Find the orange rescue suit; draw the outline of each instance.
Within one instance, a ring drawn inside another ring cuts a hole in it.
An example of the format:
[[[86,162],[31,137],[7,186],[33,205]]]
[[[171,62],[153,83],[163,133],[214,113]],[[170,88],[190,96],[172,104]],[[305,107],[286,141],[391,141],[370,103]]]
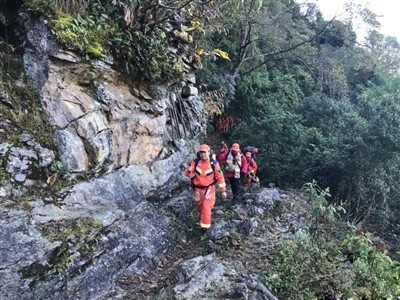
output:
[[[197,164],[195,160],[192,161],[189,166],[183,173],[190,178],[191,178],[193,191],[197,209],[198,209],[200,216],[200,226],[203,228],[209,228],[211,225],[211,211],[215,204],[216,196],[216,190],[215,183],[217,182],[221,192],[226,192],[226,186],[223,174],[217,161],[203,160],[200,159]],[[214,170],[211,164],[214,164]]]
[[[248,172],[245,177],[244,180],[244,184],[245,186],[249,186],[252,184],[250,183],[256,182],[256,176],[257,168],[258,168],[256,163],[254,159],[253,158],[249,158],[251,159],[248,162]]]

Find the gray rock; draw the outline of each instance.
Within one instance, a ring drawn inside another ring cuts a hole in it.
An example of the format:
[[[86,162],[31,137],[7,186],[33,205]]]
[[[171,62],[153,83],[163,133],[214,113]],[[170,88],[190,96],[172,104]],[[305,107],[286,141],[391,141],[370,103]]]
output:
[[[19,136],[18,138],[20,142],[27,142],[31,140],[32,140],[32,136],[30,134],[24,133],[20,135]]]
[[[121,169],[106,176],[89,182],[83,182],[61,192],[59,197],[64,196],[57,205],[41,199],[31,203],[32,211],[30,216],[25,212],[18,212],[7,210],[0,210],[0,239],[2,243],[0,250],[0,298],[5,299],[86,299],[96,299],[119,290],[114,283],[121,277],[134,274],[148,267],[161,256],[166,254],[171,247],[166,219],[159,216],[150,203],[146,201],[132,180],[128,169]],[[62,222],[72,223],[89,217],[99,221],[100,227],[91,229],[88,233],[68,237],[68,253],[70,260],[65,266],[63,276],[58,276],[55,272],[54,266],[60,258],[59,254],[64,241],[60,237],[51,242],[41,233],[41,228]],[[92,245],[90,251],[84,251],[86,245]]]
[[[26,175],[24,174],[16,174],[14,177],[14,179],[18,182],[24,182],[26,178]]]
[[[178,280],[177,284],[173,289],[175,299],[180,300],[184,300],[191,299],[195,300],[199,299],[243,299],[278,300],[261,282],[258,277],[250,275],[237,273],[235,270],[229,269],[217,260],[213,254],[204,257],[200,256],[184,262],[181,264],[177,274]]]
[[[54,133],[54,137],[58,145],[59,153],[64,171],[78,172],[82,172],[88,169],[89,163],[87,153],[85,152],[84,145],[81,139],[67,130],[59,130]]]
[[[89,62],[75,53],[64,51],[52,40],[45,19],[25,12],[21,16],[25,27],[26,37],[24,64],[29,83],[40,98],[45,116],[55,129],[54,138],[58,146],[58,156],[65,172],[85,173],[107,167],[108,174],[95,174],[101,177],[66,188],[54,195],[54,190],[41,190],[43,197],[24,203],[29,210],[25,211],[0,209],[1,216],[0,241],[0,298],[9,300],[34,299],[108,299],[123,298],[124,294],[115,284],[119,278],[142,272],[168,252],[171,246],[167,222],[145,198],[164,200],[181,193],[183,184],[182,168],[189,151],[184,140],[198,136],[205,128],[202,104],[196,89],[191,88],[190,96],[179,103],[179,114],[176,124],[171,123],[171,86],[147,86],[128,81],[110,67],[113,59]],[[35,185],[43,186],[49,174],[47,168],[54,162],[55,156],[52,151],[41,146],[29,135],[22,134],[19,141],[25,145],[18,148],[4,143],[0,145],[0,155],[5,156],[7,171],[15,181],[24,180],[24,186],[8,179],[0,190],[4,203],[15,206],[14,199],[30,194]],[[100,226],[91,228],[88,232],[69,232],[71,226],[80,224],[87,219],[96,220]],[[59,233],[51,236],[46,229],[60,229]],[[217,277],[223,267],[211,268]],[[96,81],[94,92],[86,89]],[[193,83],[195,79],[191,74],[187,80]]]
[[[6,143],[0,143],[0,155],[3,156],[5,155],[12,146],[12,144]]]

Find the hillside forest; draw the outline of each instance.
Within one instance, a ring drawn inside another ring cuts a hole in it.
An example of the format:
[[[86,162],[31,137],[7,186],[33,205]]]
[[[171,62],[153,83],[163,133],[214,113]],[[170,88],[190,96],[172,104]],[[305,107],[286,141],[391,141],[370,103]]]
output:
[[[213,91],[222,90],[224,95],[221,115],[210,119],[209,131],[218,130],[216,122],[220,116],[233,118],[233,124],[224,137],[230,141],[238,141],[243,145],[252,145],[261,149],[256,159],[260,167],[259,173],[263,186],[271,183],[283,188],[299,188],[306,182],[316,181],[320,187],[329,188],[330,194],[329,202],[345,207],[347,220],[356,224],[364,224],[393,241],[399,242],[399,192],[397,186],[399,181],[400,119],[399,69],[400,45],[396,39],[380,34],[378,17],[371,11],[348,5],[349,14],[358,16],[363,19],[368,30],[368,35],[363,42],[358,40],[351,21],[325,20],[315,6],[289,1],[244,1],[238,5],[220,8],[222,15],[211,34],[205,35],[199,42],[206,48],[221,48],[229,54],[230,61],[207,60],[199,74],[200,83]]]
[[[177,37],[187,46],[179,49],[197,60],[196,79],[205,114],[208,120],[206,134],[199,140],[206,141],[213,136],[231,143],[236,142],[257,147],[259,151],[256,158],[259,169],[258,173],[262,186],[272,185],[284,189],[302,189],[309,193],[311,199],[323,201],[314,210],[317,216],[327,207],[336,207],[335,215],[345,224],[350,224],[357,230],[369,231],[391,244],[389,256],[370,253],[370,235],[345,240],[359,246],[367,258],[383,268],[364,278],[368,284],[376,286],[376,293],[361,291],[364,296],[356,299],[374,299],[372,294],[387,299],[399,292],[400,267],[387,273],[386,265],[377,262],[399,258],[400,240],[400,116],[400,45],[396,38],[381,34],[378,16],[372,11],[350,3],[347,7],[349,19],[343,20],[336,19],[326,20],[316,6],[305,1],[283,0],[208,1],[190,0],[143,1],[129,0],[72,0],[27,0],[15,2],[24,5],[28,13],[44,15],[48,18],[48,24],[57,42],[89,58],[106,60],[111,56],[115,58],[113,67],[131,77],[140,73],[140,81],[169,83],[183,75],[185,63],[176,59],[171,50]],[[3,69],[1,83],[3,90],[14,73],[8,61],[3,59],[0,64]],[[367,27],[367,35],[363,41],[358,39],[352,23],[356,16]],[[1,42],[12,52],[19,52],[16,36]],[[281,292],[298,279],[292,273],[291,281],[276,283],[274,291]],[[217,124],[222,117],[233,121],[228,130],[221,131]],[[184,23],[180,31],[166,31],[171,21]],[[322,256],[329,252],[330,245],[326,243],[317,251]],[[310,254],[315,244],[302,244]],[[335,277],[337,285],[345,283]],[[309,291],[304,290],[304,295],[312,295]],[[281,251],[291,251],[289,246]]]

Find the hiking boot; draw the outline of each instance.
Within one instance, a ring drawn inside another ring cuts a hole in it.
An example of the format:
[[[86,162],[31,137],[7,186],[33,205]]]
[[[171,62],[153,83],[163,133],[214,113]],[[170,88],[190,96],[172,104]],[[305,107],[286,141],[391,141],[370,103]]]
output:
[[[194,231],[195,235],[198,236],[202,236],[206,234],[208,229],[209,228],[196,227]]]
[[[204,235],[207,233],[208,229],[209,228],[201,228],[200,230],[203,236]]]
[[[239,196],[236,196],[232,198],[232,202],[235,204],[239,202],[240,198]]]

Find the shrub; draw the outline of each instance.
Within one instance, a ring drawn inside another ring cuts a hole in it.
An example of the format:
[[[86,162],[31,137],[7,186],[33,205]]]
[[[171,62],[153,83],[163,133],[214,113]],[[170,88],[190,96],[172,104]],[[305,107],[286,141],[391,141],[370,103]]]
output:
[[[334,297],[342,299],[392,299],[400,294],[398,262],[394,262],[385,254],[376,249],[369,239],[351,234],[343,241],[322,237],[315,238],[304,232],[299,232],[294,239],[288,240],[277,246],[271,260],[262,276],[262,281],[282,299],[326,299],[326,297]],[[356,258],[349,259],[349,249],[355,250]]]
[[[305,190],[311,202],[311,208],[310,231],[306,232],[299,231],[294,238],[277,245],[271,260],[262,276],[264,282],[283,299],[348,299],[352,298],[359,299],[392,299],[400,294],[400,286],[399,282],[400,274],[399,262],[391,260],[385,252],[380,251],[373,241],[372,233],[357,234],[345,227],[338,226],[337,222],[333,222],[333,217],[341,210],[339,206],[331,206],[325,199],[329,196],[328,189],[322,190],[315,182],[305,184]]]

